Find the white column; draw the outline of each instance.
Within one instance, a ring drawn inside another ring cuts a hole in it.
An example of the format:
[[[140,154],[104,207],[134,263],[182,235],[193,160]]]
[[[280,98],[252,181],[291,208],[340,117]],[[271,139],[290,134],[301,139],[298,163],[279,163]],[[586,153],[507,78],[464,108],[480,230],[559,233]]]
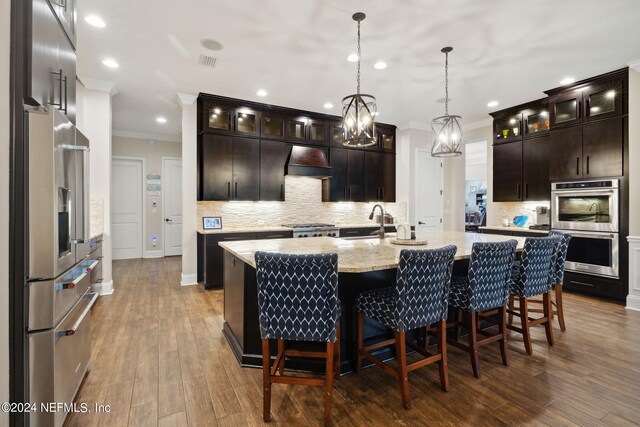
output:
[[[630,223],[628,240],[629,244],[629,293],[627,299],[627,309],[640,310],[640,171],[637,167],[640,163],[640,60],[629,64],[629,153],[629,184],[630,192],[629,217]],[[621,236],[622,240],[628,236]]]
[[[197,285],[197,116],[196,95],[178,93],[178,98],[182,108],[182,213],[183,217],[182,232],[182,266],[181,285]]]
[[[10,6],[11,2],[4,1],[0,3],[0,50],[2,57],[0,61],[0,116],[0,262],[0,402],[9,402],[9,288],[8,284],[9,232],[8,226],[9,222],[8,208],[9,204],[9,192],[10,124],[9,97],[10,91]],[[9,413],[0,411],[0,425],[9,425]]]
[[[111,192],[112,130],[112,100],[114,83],[92,79],[84,78],[77,88],[77,127],[90,141],[90,199],[102,199],[104,208],[103,215],[104,232],[102,268],[103,281],[100,291],[101,295],[109,295],[113,293],[114,287],[112,276],[111,208]]]

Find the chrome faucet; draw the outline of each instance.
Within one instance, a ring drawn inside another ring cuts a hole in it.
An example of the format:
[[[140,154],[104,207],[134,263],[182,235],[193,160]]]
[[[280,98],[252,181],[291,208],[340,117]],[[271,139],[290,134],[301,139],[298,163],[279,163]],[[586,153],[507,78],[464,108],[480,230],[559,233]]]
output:
[[[380,214],[380,228],[378,232],[377,233],[380,239],[384,239],[385,237],[384,221],[385,213],[383,207],[379,204],[375,204],[373,208],[369,217],[370,220],[373,220],[374,215],[376,208],[379,208],[381,213]],[[376,234],[376,232],[375,232],[371,234]]]

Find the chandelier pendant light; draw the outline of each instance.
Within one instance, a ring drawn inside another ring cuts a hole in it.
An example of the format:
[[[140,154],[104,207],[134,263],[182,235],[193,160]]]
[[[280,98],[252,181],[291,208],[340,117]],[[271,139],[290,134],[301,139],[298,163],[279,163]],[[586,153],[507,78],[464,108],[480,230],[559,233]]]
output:
[[[360,79],[361,57],[360,32],[360,24],[366,17],[365,13],[357,12],[352,17],[357,23],[357,90],[356,94],[348,96],[342,99],[343,107],[343,118],[342,122],[343,132],[343,145],[350,147],[363,147],[377,145],[377,138],[375,122],[375,117],[377,113],[377,108],[375,96],[360,93]]]
[[[449,115],[448,110],[448,103],[449,99],[448,90],[448,54],[454,49],[451,47],[445,47],[440,51],[445,53],[445,115],[432,119],[432,129],[435,136],[431,152],[432,157],[453,157],[461,155],[460,146],[462,138],[462,134],[460,122],[462,116],[453,115]]]

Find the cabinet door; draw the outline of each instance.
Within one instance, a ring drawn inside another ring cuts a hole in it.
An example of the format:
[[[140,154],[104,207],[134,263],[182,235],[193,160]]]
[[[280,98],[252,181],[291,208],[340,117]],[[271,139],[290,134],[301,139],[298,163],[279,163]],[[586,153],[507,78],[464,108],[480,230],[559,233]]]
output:
[[[230,200],[232,197],[233,165],[233,138],[228,136],[203,134],[201,138],[199,154],[200,170],[200,200]]]
[[[213,99],[203,99],[201,115],[202,127],[198,131],[213,131],[217,133],[224,133],[231,134],[234,130],[234,114],[237,106],[226,102]]]
[[[621,176],[623,173],[623,122],[622,117],[589,123],[582,126],[583,156],[583,178],[593,178],[613,176]]]
[[[329,126],[327,122],[319,120],[310,119],[307,126],[308,132],[308,141],[313,144],[324,145],[329,145]]]
[[[381,192],[383,202],[396,202],[396,154],[385,153],[383,156],[382,179],[381,178],[382,186]]]
[[[235,110],[234,118],[235,120],[235,133],[250,136],[259,136],[260,132],[260,112],[246,107],[240,107]]]
[[[622,115],[624,103],[623,100],[624,82],[623,78],[612,79],[612,80],[600,83],[595,83],[590,85],[583,90],[584,104],[584,121],[598,120]]]
[[[260,180],[260,144],[258,140],[245,138],[233,138],[233,186],[232,191],[234,200],[253,201],[258,201],[260,196],[260,190],[259,186]]]
[[[288,141],[306,142],[307,134],[307,126],[308,118],[301,116],[294,117],[288,117],[286,124],[286,137]]]
[[[582,165],[581,161],[582,155],[582,126],[575,126],[570,128],[554,130],[550,131],[549,138],[549,149],[550,153],[549,160],[549,177],[550,181],[554,181],[571,179],[582,178]]]
[[[262,125],[261,134],[262,138],[284,140],[285,136],[285,116],[279,113],[265,112],[263,110],[261,119]]]
[[[325,193],[323,200],[332,202],[348,200],[347,187],[348,154],[349,150],[340,148],[332,148],[330,152],[330,164],[332,168],[332,177],[328,180],[328,184],[323,185],[328,186],[328,195]]]
[[[396,142],[395,127],[392,126],[382,125],[377,126],[377,130],[379,142],[379,148],[385,151],[395,153],[396,147]]]
[[[59,31],[59,66],[62,71],[63,78],[62,91],[62,96],[63,108],[62,110],[70,121],[75,124],[76,118],[76,53],[64,34]]]
[[[520,112],[505,112],[505,114],[495,118],[493,123],[494,129],[494,143],[498,144],[520,140],[523,138],[522,132],[523,128],[522,124],[523,116]]]
[[[76,38],[76,0],[49,0],[49,1],[53,8],[74,50],[75,50]]]
[[[58,59],[58,39],[59,27],[54,14],[46,0],[33,0],[32,5],[32,20],[31,24],[32,36],[32,42],[29,47],[31,51],[28,57],[27,64],[26,96],[31,104],[46,106],[50,104],[59,104],[61,97],[59,72]]]
[[[382,177],[384,173],[383,168],[383,154],[376,152],[365,152],[364,184],[365,186],[365,201],[369,202],[374,201],[382,201],[382,189],[383,185],[382,181]]]
[[[523,200],[528,201],[550,201],[549,162],[549,136],[541,137],[523,141],[523,183],[524,189],[523,196]]]
[[[365,160],[364,158],[365,152],[357,150],[348,150],[347,190],[348,196],[348,200],[355,202],[365,202],[364,167]]]
[[[550,127],[551,129],[561,127],[578,124],[581,122],[582,90],[567,90],[569,91],[554,95],[549,98]]]
[[[518,201],[522,200],[522,141],[498,145],[493,146],[493,198],[494,202],[499,202]]]
[[[285,201],[285,166],[288,154],[290,150],[289,145],[280,141],[261,140],[260,145],[260,200],[267,201]]]
[[[344,133],[341,121],[330,122],[331,142],[331,146],[339,147],[343,147]]]

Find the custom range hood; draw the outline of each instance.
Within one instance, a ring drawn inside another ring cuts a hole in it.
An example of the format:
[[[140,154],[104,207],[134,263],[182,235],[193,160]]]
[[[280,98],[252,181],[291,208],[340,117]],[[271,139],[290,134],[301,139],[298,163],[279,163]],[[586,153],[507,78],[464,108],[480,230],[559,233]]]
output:
[[[325,152],[319,148],[300,146],[294,145],[289,155],[285,168],[285,175],[304,176],[323,179],[332,177],[332,169],[329,165]]]

